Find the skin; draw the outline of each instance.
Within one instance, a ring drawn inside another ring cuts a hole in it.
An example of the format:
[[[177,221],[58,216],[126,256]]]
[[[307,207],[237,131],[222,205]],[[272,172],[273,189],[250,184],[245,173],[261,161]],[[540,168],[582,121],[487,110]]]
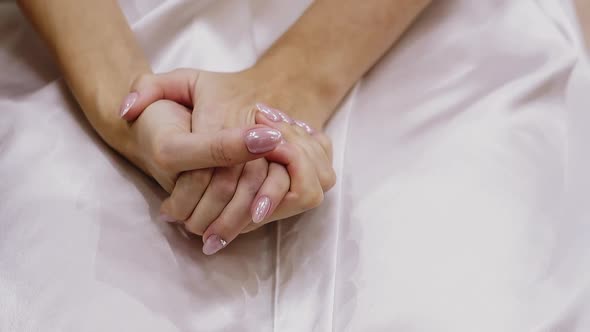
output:
[[[205,231],[204,240],[213,235],[221,235],[230,240],[241,231],[255,228],[242,213],[255,190],[239,195],[241,181],[250,183],[249,187],[268,188],[273,182],[283,189],[288,179],[291,188],[300,188],[289,202],[272,202],[275,207],[291,213],[299,213],[318,205],[323,195],[317,195],[333,185],[333,172],[324,160],[330,161],[331,149],[321,132],[311,135],[291,126],[267,121],[254,112],[254,103],[261,102],[279,108],[290,116],[304,121],[317,130],[323,128],[340,102],[349,90],[395,42],[430,1],[426,0],[317,0],[253,67],[243,72],[231,74],[201,73],[162,82],[162,77],[152,74],[150,66],[123,16],[116,0],[20,0],[19,5],[51,48],[69,86],[90,123],[108,144],[159,182],[173,196],[163,204],[163,212],[175,215],[174,206],[189,206],[187,214],[174,216],[181,220],[198,209],[198,202],[185,201],[191,187],[199,187],[203,197],[219,183],[233,184],[234,196],[221,202],[218,211],[203,219],[212,221],[208,228],[194,227],[196,233]],[[291,140],[285,146],[260,154],[249,153],[243,142],[243,134],[256,126],[254,122],[278,129]],[[142,115],[131,125],[121,120],[118,113],[121,102],[128,93],[135,90],[142,96],[128,115],[132,118]],[[196,86],[191,97],[175,94],[149,94],[153,86],[160,86],[162,91],[172,91],[169,86],[190,84],[192,78]],[[242,214],[239,222],[231,224],[219,218],[235,199],[241,202],[231,216]],[[193,113],[178,104],[155,101],[166,98],[191,107]],[[190,155],[192,160],[177,161],[171,151],[178,155]],[[219,171],[203,170],[210,167],[231,166]],[[222,103],[229,105],[221,111],[211,111]],[[224,153],[211,153],[213,145]],[[219,87],[220,95],[207,86]],[[272,214],[264,222],[276,220]],[[214,134],[210,130],[212,124],[216,125]],[[196,121],[197,115],[205,121]],[[310,178],[316,181],[300,182]]]
[[[319,205],[323,199],[323,193],[335,184],[335,175],[331,165],[331,148],[328,138],[319,132],[311,134],[288,119],[286,115],[273,110],[267,110],[275,115],[270,118],[280,121],[273,121],[251,107],[255,102],[257,89],[251,78],[233,74],[211,73],[181,68],[170,73],[147,76],[133,86],[134,94],[139,95],[134,105],[124,116],[126,120],[134,120],[144,105],[149,105],[155,100],[175,94],[176,100],[192,107],[192,130],[212,133],[225,127],[233,127],[256,122],[278,130],[282,133],[288,147],[297,153],[290,154],[291,161],[272,159],[273,155],[247,163],[225,168],[193,170],[180,175],[170,197],[161,205],[167,220],[182,221],[189,232],[202,235],[206,241],[213,234],[228,242],[234,239],[240,232],[252,230],[266,223],[295,215]],[[261,220],[256,219],[257,201],[265,197],[271,201]],[[278,151],[283,151],[284,145]]]

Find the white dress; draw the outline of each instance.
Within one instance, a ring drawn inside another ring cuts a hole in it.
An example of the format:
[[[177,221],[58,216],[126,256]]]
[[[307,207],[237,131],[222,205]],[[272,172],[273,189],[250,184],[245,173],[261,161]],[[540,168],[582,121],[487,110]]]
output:
[[[335,167],[340,180],[319,209],[241,237],[214,257],[201,255],[201,242],[186,239],[173,228],[156,220],[163,193],[157,186],[102,144],[74,105],[45,49],[10,1],[0,4],[0,331],[262,331],[376,331],[581,332],[590,330],[590,175],[590,114],[587,110],[590,72],[581,55],[581,41],[571,1],[543,0],[436,0],[395,48],[353,89],[328,128],[335,145]],[[157,71],[186,67],[232,72],[249,66],[304,11],[309,0],[125,1],[123,7]]]

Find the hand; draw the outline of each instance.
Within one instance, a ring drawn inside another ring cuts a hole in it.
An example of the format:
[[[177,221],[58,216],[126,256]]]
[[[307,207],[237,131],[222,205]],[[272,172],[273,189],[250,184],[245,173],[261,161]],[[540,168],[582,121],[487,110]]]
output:
[[[178,179],[171,196],[162,204],[162,211],[167,221],[182,220],[190,232],[204,235],[205,243],[204,252],[213,253],[220,249],[239,234],[246,226],[248,231],[256,227],[251,222],[267,222],[294,215],[317,206],[323,199],[323,191],[329,189],[336,180],[331,165],[329,141],[322,134],[313,135],[322,138],[324,145],[302,128],[291,126],[294,122],[283,113],[275,111],[273,121],[258,119],[291,132],[290,137],[298,144],[286,144],[267,156],[269,160],[275,160],[287,165],[287,170],[280,165],[263,163],[259,160],[248,163],[244,167],[223,168],[185,172]],[[123,117],[127,120],[133,120],[151,102],[161,99],[170,99],[193,107],[193,131],[214,132],[220,128],[253,123],[256,110],[253,106],[257,96],[263,95],[256,90],[256,78],[242,74],[220,74],[184,69],[165,74],[144,76],[133,85],[135,101],[124,109]],[[304,141],[323,148],[306,148]],[[222,152],[226,159],[234,158],[230,153]],[[256,199],[251,216],[249,210],[257,193]],[[270,118],[269,108],[262,108]],[[296,123],[310,129],[300,121]],[[286,201],[279,205],[284,196]]]
[[[285,117],[290,120],[283,112],[258,103],[257,107],[260,112],[256,115],[256,124],[263,124],[281,131],[285,140],[291,145],[292,153],[291,158],[282,158],[282,145],[266,157],[266,159],[286,165],[291,181],[291,187],[288,193],[281,193],[273,183],[282,181],[280,178],[272,179],[270,174],[257,194],[252,214],[254,222],[243,231],[248,232],[257,228],[266,223],[296,215],[317,206],[323,199],[323,194],[320,190],[313,191],[308,188],[313,188],[312,177],[317,177],[320,186],[324,192],[329,190],[334,184],[336,179],[332,166],[332,149],[331,142],[327,136],[314,130],[304,122],[298,120],[284,121]],[[280,202],[276,208],[271,204],[275,202]],[[269,208],[264,201],[268,202]]]
[[[134,151],[132,155],[126,155],[129,159],[151,176],[167,191],[171,192],[179,173],[188,170],[230,165],[260,158],[280,144],[281,136],[279,131],[263,126],[251,126],[245,129],[236,128],[226,129],[210,134],[190,133],[190,112],[183,106],[170,101],[161,100],[154,103],[147,107],[142,115],[130,126],[131,138],[129,151]],[[216,151],[224,151],[233,155],[231,160],[225,159]]]

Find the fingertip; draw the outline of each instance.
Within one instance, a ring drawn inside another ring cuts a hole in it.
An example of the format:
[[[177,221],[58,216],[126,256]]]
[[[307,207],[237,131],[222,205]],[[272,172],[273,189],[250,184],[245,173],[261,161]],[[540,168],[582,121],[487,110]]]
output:
[[[202,234],[203,248],[203,252],[208,255],[212,254],[226,247],[233,239],[228,237],[228,232],[219,221],[220,220],[215,220],[210,224]],[[211,250],[213,246],[217,250]],[[206,253],[212,251],[212,253]],[[218,245],[221,244],[221,246]]]
[[[269,212],[272,204],[271,199],[266,195],[257,198],[253,204],[251,210],[252,221],[257,224],[261,222],[265,219]]]
[[[166,198],[161,204],[159,214],[160,212],[160,220],[169,222],[176,221],[178,221],[172,217],[171,208],[170,198]],[[164,217],[169,217],[165,219]]]
[[[119,113],[120,117],[128,121],[131,121],[133,120],[138,116],[132,112],[133,107],[137,102],[139,98],[139,93],[134,91],[134,92],[129,93],[124,99],[120,107],[120,109]]]
[[[294,120],[294,124],[301,128],[306,132],[311,135],[315,133],[315,130],[309,125],[305,122],[300,120]]]
[[[135,121],[148,106],[153,103],[161,99],[157,94],[157,92],[153,92],[148,90],[149,91],[142,92],[134,91],[125,97],[120,109],[120,117],[125,120],[130,122]]]
[[[272,127],[276,126],[276,122],[278,121],[273,121],[270,119],[269,119],[268,115],[265,115],[262,111],[258,110],[257,109],[255,116],[255,120],[257,124],[267,126]]]
[[[127,121],[133,121],[137,119],[144,110],[146,108],[153,103],[162,99],[170,100],[179,103],[188,107],[192,107],[192,93],[194,85],[198,72],[189,70],[176,70],[172,72],[160,74],[144,74],[139,76],[132,84],[130,88],[131,92],[125,98],[120,109],[120,117]]]
[[[217,234],[213,234],[209,236],[204,241],[203,249],[202,247],[203,254],[207,255],[208,256],[212,255],[216,253],[220,250],[224,248],[228,245],[228,242]],[[205,237],[202,238],[205,239]]]
[[[282,118],[281,116],[277,115],[276,114],[277,119],[273,118],[268,114],[258,110],[255,115],[255,120],[256,124],[261,125],[272,128],[280,129],[282,128],[286,128],[286,126],[290,126],[290,123]],[[282,115],[285,116],[287,115]]]
[[[248,130],[244,137],[244,141],[249,152],[256,155],[266,153],[271,151],[281,144],[282,140],[283,140],[281,131],[273,128],[262,126],[264,127],[256,127]]]

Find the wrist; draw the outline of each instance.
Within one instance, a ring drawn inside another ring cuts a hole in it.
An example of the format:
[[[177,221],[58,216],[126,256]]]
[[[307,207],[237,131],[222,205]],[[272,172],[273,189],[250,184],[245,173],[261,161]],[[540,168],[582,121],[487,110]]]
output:
[[[264,82],[261,88],[265,90],[260,93],[267,98],[261,101],[278,108],[284,111],[294,118],[302,120],[317,128],[323,128],[342,99],[346,94],[349,87],[341,83],[336,76],[332,77],[330,74],[317,71],[305,62],[305,57],[295,50],[291,51],[285,50],[281,52],[272,52],[264,56],[255,66],[250,69],[255,77],[255,82]]]
[[[127,67],[127,70],[113,71],[97,74],[93,85],[89,88],[80,88],[87,85],[78,84],[76,89],[72,89],[82,109],[91,125],[103,140],[112,148],[124,156],[135,164],[141,160],[137,154],[136,143],[137,139],[132,129],[132,125],[120,118],[120,111],[121,105],[124,99],[129,93],[133,82],[140,76],[147,73],[151,73],[150,67],[147,65],[131,66]]]

